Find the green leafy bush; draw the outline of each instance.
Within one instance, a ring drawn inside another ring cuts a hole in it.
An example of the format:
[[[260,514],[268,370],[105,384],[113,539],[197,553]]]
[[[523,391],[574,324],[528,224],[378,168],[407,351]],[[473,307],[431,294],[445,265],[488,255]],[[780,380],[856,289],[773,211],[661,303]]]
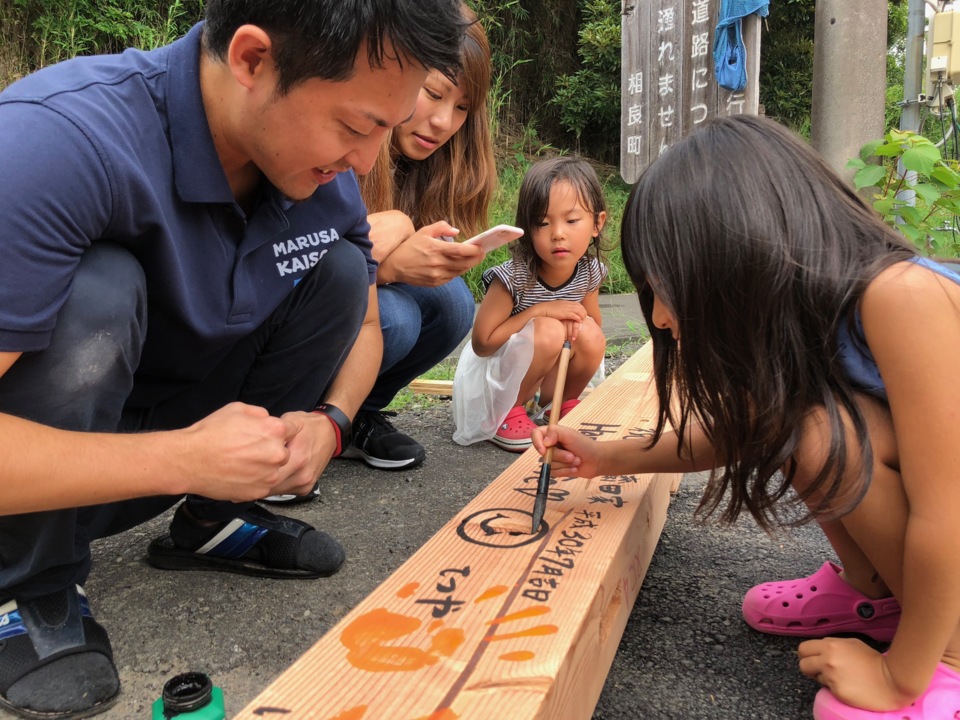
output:
[[[606,161],[614,160],[619,151],[619,145],[610,142],[610,138],[618,137],[620,130],[621,19],[620,14],[620,3],[607,0],[590,0],[583,4],[583,22],[579,30],[578,50],[582,66],[575,73],[561,75],[556,79],[555,92],[549,103],[558,109],[561,126],[575,136],[579,150],[583,140],[590,149],[592,155]]]
[[[883,138],[863,145],[859,158],[852,159],[846,167],[856,169],[854,180],[857,190],[872,190],[873,206],[886,222],[904,234],[924,253],[943,257],[960,257],[960,241],[956,234],[956,219],[960,212],[960,174],[957,161],[944,159],[935,144],[925,137],[912,132],[892,129]],[[879,164],[868,163],[873,158],[879,159]]]

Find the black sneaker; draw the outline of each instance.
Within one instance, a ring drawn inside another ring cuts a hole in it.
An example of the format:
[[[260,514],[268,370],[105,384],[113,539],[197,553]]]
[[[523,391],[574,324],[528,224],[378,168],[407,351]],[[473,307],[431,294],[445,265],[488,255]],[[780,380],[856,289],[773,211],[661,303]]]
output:
[[[304,503],[314,500],[320,496],[319,480],[317,481],[309,492],[305,495],[283,494],[269,496],[259,501],[267,504],[284,505],[291,505]]]
[[[360,410],[353,423],[353,441],[342,453],[340,457],[350,459],[360,459],[373,468],[392,470],[410,469],[419,465],[425,460],[426,454],[424,448],[410,437],[400,432],[386,419],[386,415],[395,416],[397,413],[390,413]]]

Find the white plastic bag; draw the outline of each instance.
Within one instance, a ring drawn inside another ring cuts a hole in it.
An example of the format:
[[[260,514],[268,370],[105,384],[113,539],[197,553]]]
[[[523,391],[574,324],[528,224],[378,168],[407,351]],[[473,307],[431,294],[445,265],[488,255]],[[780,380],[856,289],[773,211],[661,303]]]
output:
[[[521,383],[533,359],[534,347],[534,321],[530,320],[520,331],[511,336],[494,355],[481,358],[474,353],[470,342],[464,347],[459,358],[453,383],[452,404],[455,424],[454,441],[464,446],[491,438],[516,402]]]

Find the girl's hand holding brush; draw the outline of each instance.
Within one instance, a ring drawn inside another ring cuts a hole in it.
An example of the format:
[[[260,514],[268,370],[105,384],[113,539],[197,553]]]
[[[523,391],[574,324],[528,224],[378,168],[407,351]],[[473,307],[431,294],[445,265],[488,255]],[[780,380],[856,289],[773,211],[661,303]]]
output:
[[[545,455],[549,447],[553,447],[551,474],[560,477],[581,477],[590,478],[602,474],[599,469],[599,462],[601,458],[599,443],[572,428],[564,426],[555,426],[551,427],[539,427],[533,430],[531,436],[534,447],[541,456]]]

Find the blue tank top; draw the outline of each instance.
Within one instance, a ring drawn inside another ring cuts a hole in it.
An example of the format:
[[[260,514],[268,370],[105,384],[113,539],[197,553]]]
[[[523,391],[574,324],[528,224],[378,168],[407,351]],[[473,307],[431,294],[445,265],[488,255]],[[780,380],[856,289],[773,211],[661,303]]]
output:
[[[858,342],[852,338],[847,323],[841,323],[838,334],[838,349],[841,362],[848,379],[855,389],[886,401],[887,395],[884,384],[874,358],[864,339],[861,317],[858,309],[855,315],[856,330]],[[927,258],[917,256],[910,260],[959,284],[960,284],[960,274]]]

